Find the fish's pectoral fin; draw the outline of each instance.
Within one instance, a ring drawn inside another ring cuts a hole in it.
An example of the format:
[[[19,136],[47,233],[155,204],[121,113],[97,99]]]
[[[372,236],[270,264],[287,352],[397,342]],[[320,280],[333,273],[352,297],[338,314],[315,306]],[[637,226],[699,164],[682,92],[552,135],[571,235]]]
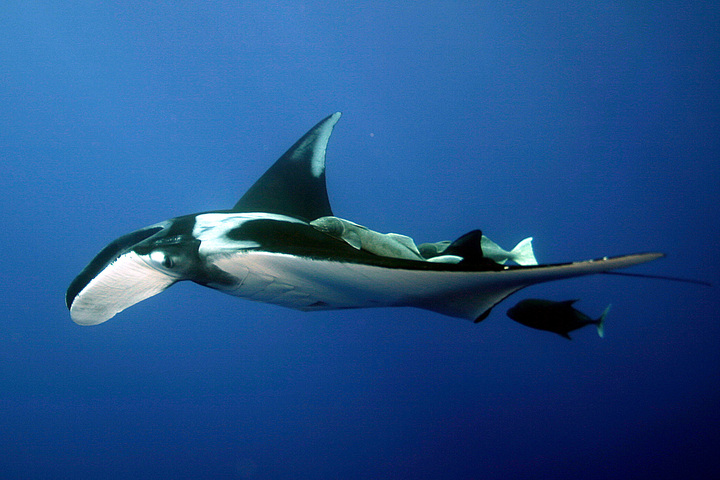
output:
[[[362,247],[362,241],[360,236],[357,232],[349,231],[343,233],[342,238],[344,241],[359,251]]]
[[[387,233],[386,236],[409,250],[414,254],[421,259],[423,258],[418,249],[414,241],[411,237],[405,235],[393,233]]]

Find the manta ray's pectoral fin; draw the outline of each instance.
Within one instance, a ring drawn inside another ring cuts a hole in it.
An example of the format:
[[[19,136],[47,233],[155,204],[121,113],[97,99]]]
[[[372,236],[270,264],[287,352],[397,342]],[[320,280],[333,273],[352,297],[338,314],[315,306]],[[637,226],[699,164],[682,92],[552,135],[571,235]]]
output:
[[[434,288],[426,290],[423,296],[415,299],[409,306],[414,306],[446,315],[478,322],[487,317],[489,310],[508,296],[521,289],[535,284],[605,272],[648,262],[664,256],[660,253],[644,253],[561,264],[503,267],[501,271],[490,270],[478,272],[467,272],[459,271],[437,273],[443,279],[431,282],[426,273],[417,273],[423,278],[423,282],[418,282],[418,286],[432,284]],[[409,283],[411,279],[404,279],[404,283]]]
[[[325,165],[325,154],[327,145],[334,126],[342,115],[337,111],[320,122],[299,140],[267,170],[265,174],[248,190],[232,209],[235,213],[258,212],[281,214],[309,221],[326,216],[333,216],[326,188]]]

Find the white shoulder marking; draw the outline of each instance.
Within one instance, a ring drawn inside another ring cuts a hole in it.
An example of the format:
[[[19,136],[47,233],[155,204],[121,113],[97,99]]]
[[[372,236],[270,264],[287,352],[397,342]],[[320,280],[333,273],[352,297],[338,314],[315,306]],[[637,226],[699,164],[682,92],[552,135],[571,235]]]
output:
[[[226,235],[232,230],[241,227],[244,223],[255,220],[270,220],[303,224],[307,223],[298,219],[284,215],[260,212],[247,212],[245,213],[210,213],[198,215],[193,230],[193,236],[200,241],[199,253],[203,256],[231,253],[239,250],[257,248],[260,244],[253,241],[232,240]]]
[[[298,219],[284,215],[260,212],[247,212],[243,213],[207,213],[196,216],[193,231],[193,236],[198,239],[202,240],[206,232],[212,231],[211,236],[215,236],[217,231],[221,231],[225,232],[239,227],[248,221],[265,219],[270,220],[283,221],[293,223],[306,223]]]

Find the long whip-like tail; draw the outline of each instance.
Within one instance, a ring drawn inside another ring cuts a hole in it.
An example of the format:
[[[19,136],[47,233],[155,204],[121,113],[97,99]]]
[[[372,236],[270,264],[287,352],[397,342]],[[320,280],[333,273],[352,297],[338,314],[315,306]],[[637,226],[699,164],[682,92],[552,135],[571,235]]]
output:
[[[711,283],[700,280],[690,279],[678,277],[657,275],[645,274],[623,272],[611,271],[599,272],[601,273],[611,275],[615,275],[655,279],[671,281],[701,285],[710,287],[713,286]]]

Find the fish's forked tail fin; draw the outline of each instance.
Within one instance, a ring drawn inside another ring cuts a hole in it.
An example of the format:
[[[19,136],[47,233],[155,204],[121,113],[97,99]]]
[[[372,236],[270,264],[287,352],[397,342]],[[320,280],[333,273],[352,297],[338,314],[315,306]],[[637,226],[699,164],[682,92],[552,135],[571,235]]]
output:
[[[533,237],[528,237],[517,244],[510,252],[510,259],[519,265],[524,266],[533,266],[538,264],[533,251],[532,243]]]
[[[596,324],[597,331],[600,338],[604,338],[604,325],[605,319],[610,310],[610,309],[612,305],[611,304],[606,307],[606,308],[600,317],[597,319]]]

